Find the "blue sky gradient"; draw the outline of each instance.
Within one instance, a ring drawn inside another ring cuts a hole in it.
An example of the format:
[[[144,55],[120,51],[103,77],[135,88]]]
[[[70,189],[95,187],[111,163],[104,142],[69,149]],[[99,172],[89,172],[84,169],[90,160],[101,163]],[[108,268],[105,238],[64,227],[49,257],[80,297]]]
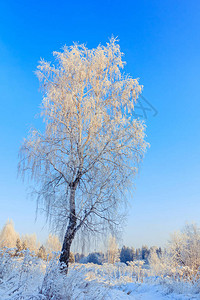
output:
[[[9,217],[14,220],[16,231],[22,233],[36,233],[41,241],[45,238],[48,230],[41,216],[35,224],[35,202],[27,198],[27,186],[17,176],[18,150],[31,125],[41,126],[41,120],[35,117],[38,113],[42,97],[38,90],[39,84],[34,72],[40,59],[52,60],[52,51],[60,50],[63,45],[70,45],[74,42],[86,43],[89,48],[94,48],[100,43],[105,44],[112,35],[117,36],[127,64],[125,70],[135,78],[140,78],[140,83],[144,85],[143,96],[159,111],[155,117],[150,111],[147,120],[147,140],[151,145],[142,165],[130,198],[131,206],[124,235],[124,244],[137,247],[143,244],[152,245],[163,245],[169,237],[169,233],[179,229],[187,222],[196,222],[200,225],[200,110],[200,2],[196,0],[187,1],[183,0],[120,1],[116,0],[100,1],[14,1],[9,0],[0,2],[0,133],[1,140],[0,153],[0,184],[0,229]]]

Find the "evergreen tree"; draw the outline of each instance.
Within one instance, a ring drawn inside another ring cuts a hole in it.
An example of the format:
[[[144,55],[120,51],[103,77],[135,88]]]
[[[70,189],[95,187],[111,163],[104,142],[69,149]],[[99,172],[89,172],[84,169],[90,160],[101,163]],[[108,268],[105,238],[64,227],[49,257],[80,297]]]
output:
[[[40,258],[44,260],[46,260],[47,259],[46,250],[44,246],[42,245],[39,249],[37,254],[38,258]]]
[[[120,262],[126,263],[126,265],[128,261],[133,261],[134,255],[134,253],[133,248],[128,248],[130,247],[123,246],[120,253]]]
[[[90,263],[92,263],[100,265],[103,263],[104,257],[103,253],[99,252],[92,252],[94,253],[90,253],[87,258],[87,262]]]
[[[27,250],[28,248],[27,241],[25,241],[27,240],[23,241],[22,246],[22,250]]]
[[[142,246],[141,255],[141,259],[143,260],[147,260],[147,259],[149,255],[149,250],[147,246],[145,245],[146,246]]]
[[[16,256],[20,256],[23,254],[21,252],[23,249],[22,243],[20,238],[17,238],[16,243],[16,249],[17,247],[15,254]]]

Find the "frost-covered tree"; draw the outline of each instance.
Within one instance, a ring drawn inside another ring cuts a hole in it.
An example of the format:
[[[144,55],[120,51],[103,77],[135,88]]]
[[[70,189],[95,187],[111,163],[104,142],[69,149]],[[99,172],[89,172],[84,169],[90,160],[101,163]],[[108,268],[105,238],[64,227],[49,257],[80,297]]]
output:
[[[61,244],[59,240],[58,236],[50,234],[49,234],[46,244],[46,250],[49,255],[52,256],[52,252],[56,252],[61,251]]]
[[[37,241],[37,237],[35,233],[33,234],[26,234],[21,237],[22,242],[24,246],[23,245],[24,249],[28,249],[27,248],[31,251],[34,251],[36,254],[36,250],[37,251],[39,247],[39,243]]]
[[[161,261],[159,257],[158,258],[157,249],[156,247],[151,247],[149,253],[149,255],[148,260],[149,264],[153,271],[157,273],[159,270],[160,272],[161,265]]]
[[[112,38],[106,46],[100,45],[95,49],[88,50],[85,45],[74,45],[70,47],[65,46],[61,52],[53,52],[56,59],[53,65],[41,59],[37,73],[43,91],[42,114],[45,124],[45,129],[43,133],[35,129],[31,130],[29,137],[25,139],[21,149],[21,157],[19,169],[23,175],[30,174],[31,178],[36,181],[38,199],[46,211],[48,220],[53,228],[64,233],[64,237],[60,261],[68,264],[71,244],[78,231],[90,230],[94,232],[100,232],[119,224],[119,216],[124,206],[125,195],[128,187],[133,184],[133,179],[137,172],[139,164],[144,154],[147,145],[145,141],[145,126],[143,122],[133,117],[134,107],[138,97],[142,89],[137,80],[123,73],[124,62],[122,60],[122,53],[116,40]]]
[[[171,237],[168,250],[171,255],[173,261],[176,265],[184,267],[189,267],[192,272],[196,273],[200,266],[200,228],[195,224],[189,224],[184,227],[182,231],[178,232],[175,232]]]
[[[11,248],[17,247],[16,246],[16,242],[19,237],[19,234],[15,231],[14,226],[14,224],[12,220],[8,220],[4,226],[1,232],[0,233],[0,248],[6,247]]]
[[[107,259],[109,264],[114,264],[114,263],[119,261],[120,260],[119,257],[119,251],[118,246],[116,240],[117,239],[113,236],[110,236],[108,243]]]

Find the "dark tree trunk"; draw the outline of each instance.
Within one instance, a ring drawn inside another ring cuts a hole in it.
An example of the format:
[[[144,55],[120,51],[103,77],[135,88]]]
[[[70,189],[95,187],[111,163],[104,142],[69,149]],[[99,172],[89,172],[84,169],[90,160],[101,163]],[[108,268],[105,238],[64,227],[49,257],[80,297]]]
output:
[[[71,185],[70,200],[70,211],[69,222],[65,235],[62,247],[62,251],[60,257],[60,263],[64,263],[64,266],[61,266],[61,268],[66,274],[68,271],[69,259],[70,255],[70,251],[71,245],[75,235],[76,231],[76,227],[77,221],[76,217],[75,204],[75,193],[77,184],[72,183],[74,184]]]

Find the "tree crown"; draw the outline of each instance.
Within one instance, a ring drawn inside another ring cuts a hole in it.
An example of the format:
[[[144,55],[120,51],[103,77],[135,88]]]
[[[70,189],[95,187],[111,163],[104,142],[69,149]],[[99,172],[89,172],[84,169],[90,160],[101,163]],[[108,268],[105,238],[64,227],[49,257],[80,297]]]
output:
[[[125,189],[129,186],[131,178],[136,174],[139,163],[143,157],[147,144],[144,139],[145,135],[145,126],[143,122],[132,117],[134,106],[142,89],[137,80],[130,77],[122,72],[125,63],[121,60],[123,55],[116,40],[112,38],[106,46],[99,45],[96,49],[88,50],[85,45],[74,44],[71,48],[65,46],[61,52],[54,52],[55,60],[54,64],[41,60],[38,68],[37,75],[41,83],[41,87],[43,91],[42,114],[45,124],[45,132],[41,133],[36,129],[31,130],[29,137],[25,140],[21,149],[22,158],[20,164],[20,169],[23,174],[29,171],[33,179],[37,181],[39,199],[42,199],[48,217],[50,221],[54,220],[53,224],[61,230],[65,228],[70,213],[70,192],[72,188],[76,191],[76,202],[73,207],[76,211],[77,229],[82,228],[94,230],[103,226],[105,220],[111,223],[117,220],[117,212],[120,206]]]

